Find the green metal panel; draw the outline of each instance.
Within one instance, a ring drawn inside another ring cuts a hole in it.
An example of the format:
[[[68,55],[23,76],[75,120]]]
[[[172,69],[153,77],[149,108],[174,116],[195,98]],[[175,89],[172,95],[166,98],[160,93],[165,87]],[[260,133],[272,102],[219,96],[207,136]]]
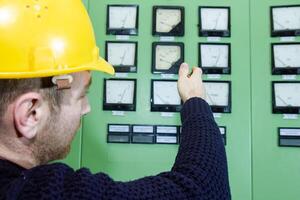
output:
[[[154,175],[160,172],[170,170],[175,158],[178,149],[177,145],[145,145],[123,144],[106,144],[107,123],[176,125],[180,125],[180,117],[178,113],[172,118],[164,118],[158,113],[150,113],[150,80],[162,77],[151,74],[151,43],[160,39],[151,35],[152,21],[152,5],[185,5],[186,33],[183,38],[176,38],[176,41],[181,41],[185,43],[185,61],[192,65],[198,65],[198,42],[206,42],[206,38],[198,38],[198,5],[231,6],[231,13],[232,33],[231,38],[221,39],[222,42],[229,42],[232,46],[232,75],[222,76],[221,80],[232,80],[233,103],[232,114],[223,114],[221,118],[217,118],[219,125],[227,126],[227,145],[226,149],[228,154],[230,179],[233,199],[251,200],[251,156],[250,83],[250,51],[249,0],[218,0],[214,1],[206,0],[201,1],[193,0],[155,0],[149,1],[127,0],[126,2],[118,0],[89,0],[89,10],[95,30],[98,44],[101,48],[101,55],[104,56],[104,44],[106,40],[115,40],[116,36],[109,36],[105,34],[106,20],[106,4],[140,4],[139,27],[139,36],[130,37],[130,41],[138,41],[139,46],[138,65],[138,74],[129,74],[128,78],[137,78],[137,112],[129,112],[124,116],[114,116],[109,112],[102,110],[103,90],[103,78],[108,76],[97,73],[93,73],[93,84],[89,95],[92,108],[91,114],[84,118],[83,126],[82,165],[90,168],[94,172],[104,171],[117,180],[129,180],[149,175]]]
[[[270,46],[272,42],[280,42],[280,38],[270,38],[270,6],[275,5],[279,5],[300,4],[300,0],[271,0],[273,1],[251,0],[251,50],[252,56],[251,60],[252,72],[252,107],[253,137],[253,196],[255,200],[295,200],[300,198],[299,182],[300,178],[300,148],[285,148],[277,146],[278,138],[277,127],[299,127],[299,120],[283,120],[283,116],[272,114],[271,81],[282,80],[282,76],[271,76],[271,48]],[[295,40],[300,41],[299,37]]]

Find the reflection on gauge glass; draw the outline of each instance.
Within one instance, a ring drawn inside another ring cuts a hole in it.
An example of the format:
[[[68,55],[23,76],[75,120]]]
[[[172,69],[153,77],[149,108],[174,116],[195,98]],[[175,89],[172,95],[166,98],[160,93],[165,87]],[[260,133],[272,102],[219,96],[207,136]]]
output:
[[[180,60],[181,56],[181,50],[180,46],[172,45],[157,45],[155,51],[155,68],[158,70],[167,70],[169,69]]]
[[[130,80],[126,81],[112,80],[107,80],[106,83],[106,103],[111,104],[133,104],[134,102],[135,82]]]
[[[289,67],[291,68],[296,67],[300,67],[300,44],[287,44],[285,45],[274,45],[273,47],[274,55],[274,59],[275,67],[278,68],[285,68]]]
[[[295,6],[291,7],[276,7],[272,8],[273,20],[273,30],[275,31],[294,30],[299,30],[300,28],[300,6]]]
[[[275,103],[276,107],[300,107],[300,83],[275,83],[274,87],[275,97]]]
[[[136,43],[122,43],[110,42],[112,43],[107,43],[107,58],[108,62],[114,66],[135,66],[136,57]]]
[[[214,30],[221,31],[228,30],[229,24],[229,9],[227,8],[206,8],[202,7],[200,11],[201,19],[201,29],[204,30],[211,30],[216,31]]]
[[[109,29],[134,29],[138,27],[136,27],[137,15],[137,7],[135,6],[109,6]]]
[[[229,67],[229,46],[227,45],[218,45],[212,44],[214,45],[208,44],[201,44],[200,48],[201,52],[201,67],[215,67],[224,68]]]
[[[154,98],[154,104],[157,105],[179,105],[181,104],[181,100],[179,94],[178,95],[177,82],[175,81],[155,81],[153,86]]]
[[[212,106],[228,106],[229,104],[229,85],[228,83],[208,82],[204,82],[206,93],[207,98],[206,99],[209,105]]]

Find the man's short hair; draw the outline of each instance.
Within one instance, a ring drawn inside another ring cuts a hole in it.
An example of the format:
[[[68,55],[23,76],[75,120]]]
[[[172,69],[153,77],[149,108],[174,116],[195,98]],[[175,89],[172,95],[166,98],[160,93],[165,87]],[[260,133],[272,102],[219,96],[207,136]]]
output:
[[[51,78],[35,78],[31,79],[0,79],[0,126],[1,124],[1,120],[9,104],[22,94],[29,92],[37,92],[41,94],[49,103],[51,109],[53,109],[59,106],[62,99],[62,92],[56,89],[56,86],[52,83]]]

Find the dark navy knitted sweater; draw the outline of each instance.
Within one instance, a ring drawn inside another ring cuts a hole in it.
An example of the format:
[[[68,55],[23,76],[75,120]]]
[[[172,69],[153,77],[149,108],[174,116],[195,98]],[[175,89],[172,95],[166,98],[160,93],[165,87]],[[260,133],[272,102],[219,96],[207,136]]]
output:
[[[75,171],[71,168],[63,164],[52,164],[40,166],[27,170],[7,161],[0,160],[0,199],[20,199],[24,200],[33,199],[49,199],[58,200],[62,199],[79,200],[89,199],[106,200],[183,200],[219,200],[230,199],[230,191],[228,177],[226,156],[223,143],[219,129],[215,122],[209,106],[205,101],[199,98],[192,98],[185,103],[181,112],[182,126],[181,142],[174,166],[171,171],[162,173],[156,176],[152,176],[128,182],[114,182],[108,175],[101,173],[93,174],[86,168]]]

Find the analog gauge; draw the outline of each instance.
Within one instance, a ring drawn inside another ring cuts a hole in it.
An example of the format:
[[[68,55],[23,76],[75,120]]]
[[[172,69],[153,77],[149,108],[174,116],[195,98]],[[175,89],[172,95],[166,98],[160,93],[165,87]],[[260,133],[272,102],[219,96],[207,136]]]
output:
[[[200,44],[200,57],[199,66],[203,69],[204,73],[213,74],[217,73],[226,74],[230,73],[230,45],[228,44]]]
[[[155,6],[153,9],[154,14],[153,19],[153,24],[154,22],[153,29],[153,35],[168,36],[183,36],[184,34],[184,7]]]
[[[183,50],[184,52],[184,44],[182,43],[153,43],[153,54],[154,58],[153,59],[153,63],[152,72],[155,73],[173,73],[177,74],[180,64],[183,63],[184,59],[183,54],[184,56]]]
[[[275,95],[275,105],[278,107],[300,107],[300,83],[278,83],[274,85]]]
[[[220,82],[205,81],[204,84],[206,91],[206,99],[208,103],[212,108],[213,111],[216,112],[230,112],[231,110],[231,105],[230,98],[231,100],[230,87],[230,82],[224,82],[218,81]]]
[[[299,74],[300,72],[300,43],[282,43],[280,44],[272,44],[273,58],[272,63],[273,61],[273,74]]]
[[[107,34],[124,35],[135,35],[137,34],[138,24],[138,6],[134,5],[109,5],[108,8]]]
[[[137,60],[137,43],[135,42],[107,42],[106,45],[106,57],[107,61],[115,67],[116,72],[136,72]]]
[[[151,110],[154,111],[160,111],[165,112],[163,111],[170,112],[176,112],[180,111],[181,105],[181,99],[178,92],[177,85],[177,81],[169,80],[153,80],[152,83],[152,98],[151,103],[152,101],[152,106]]]
[[[135,110],[136,80],[130,79],[107,79],[109,80],[105,80],[105,84],[104,95],[105,96],[104,101],[104,110]]]
[[[207,37],[208,36],[212,36],[229,37],[230,35],[230,8],[228,7],[201,7],[199,8],[200,26],[200,30],[199,35]]]
[[[296,6],[281,6],[271,7],[272,17],[272,36],[296,36],[300,35],[300,5]]]

